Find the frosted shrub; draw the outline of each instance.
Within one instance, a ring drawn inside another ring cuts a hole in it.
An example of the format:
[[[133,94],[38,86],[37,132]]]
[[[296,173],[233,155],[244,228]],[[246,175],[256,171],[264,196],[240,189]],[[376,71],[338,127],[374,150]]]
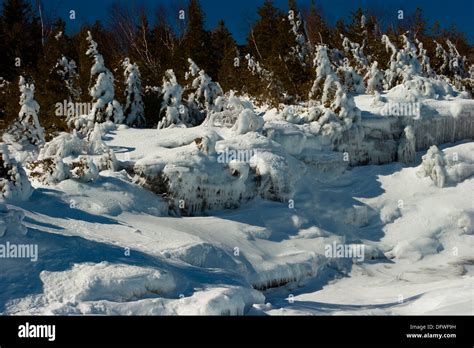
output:
[[[115,170],[117,167],[117,161],[113,152],[102,140],[102,134],[100,125],[96,123],[93,130],[90,131],[87,137],[82,138],[75,132],[71,133],[63,133],[48,142],[40,152],[38,160],[29,164],[30,176],[43,183],[53,185],[67,179],[73,179],[81,181],[93,181],[99,176],[99,172],[103,170]]]
[[[383,89],[384,80],[384,76],[382,72],[378,69],[378,63],[376,60],[371,66],[364,78],[365,81],[366,79],[367,87],[367,92],[373,94],[377,92],[381,92]]]
[[[32,193],[33,189],[24,170],[21,165],[11,158],[6,144],[0,144],[0,188],[1,198],[9,202],[16,202],[28,200]]]

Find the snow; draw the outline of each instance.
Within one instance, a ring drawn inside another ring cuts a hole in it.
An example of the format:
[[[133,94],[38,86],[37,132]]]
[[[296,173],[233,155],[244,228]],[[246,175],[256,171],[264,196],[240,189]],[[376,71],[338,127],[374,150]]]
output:
[[[259,117],[250,109],[245,109],[240,112],[236,122],[234,125],[233,130],[238,134],[244,134],[253,131],[257,130],[263,126],[263,120]]]
[[[473,189],[473,176],[467,176],[466,165],[472,165],[473,142],[444,147],[442,151],[449,175],[449,186],[440,188],[416,175],[418,167],[403,167],[400,163],[349,168],[340,153],[312,154],[304,149],[315,140],[297,135],[306,127],[304,123],[283,129],[287,146],[278,145],[276,132],[269,139],[253,131],[237,135],[232,129],[203,126],[194,128],[138,129],[119,127],[104,135],[98,124],[85,140],[74,134],[60,136],[41,151],[41,158],[59,154],[63,158],[95,155],[113,149],[121,166],[139,169],[153,176],[163,172],[171,180],[183,180],[179,190],[187,202],[194,200],[197,205],[189,208],[199,216],[175,217],[168,215],[169,201],[134,182],[131,171],[102,171],[93,183],[66,179],[48,189],[38,183],[31,199],[3,209],[1,226],[11,226],[11,221],[22,218],[29,235],[4,230],[4,236],[12,235],[20,241],[35,240],[40,246],[39,267],[24,280],[15,275],[15,267],[25,267],[24,261],[9,261],[9,271],[2,274],[2,312],[10,314],[113,314],[118,315],[233,314],[340,314],[467,313],[468,284],[473,281],[469,258],[473,246],[472,231],[474,217],[469,196],[462,194]],[[334,243],[365,245],[364,260],[355,264],[349,259],[329,258],[324,255],[325,246]],[[247,162],[218,163],[217,158],[224,149],[256,150]],[[217,189],[240,207],[236,210],[221,210],[224,206],[210,202]],[[406,127],[402,156],[413,159],[412,128]],[[282,122],[279,113],[268,112],[266,134]],[[258,190],[247,181],[254,173],[261,177]],[[207,191],[205,204],[196,193],[196,185]],[[302,151],[287,152],[293,142],[300,145]],[[212,214],[200,215],[203,203]],[[417,152],[414,161],[419,164],[421,153]],[[26,280],[30,285],[19,289]],[[429,266],[433,271],[423,272]]]

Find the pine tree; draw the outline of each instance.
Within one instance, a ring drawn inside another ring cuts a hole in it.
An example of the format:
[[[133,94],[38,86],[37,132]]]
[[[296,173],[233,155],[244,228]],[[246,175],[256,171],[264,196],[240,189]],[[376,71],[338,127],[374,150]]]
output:
[[[259,19],[255,24],[247,38],[247,48],[253,60],[257,61],[268,72],[267,77],[271,77],[271,81],[268,81],[260,86],[260,95],[271,95],[272,103],[291,102],[302,97],[304,89],[304,81],[308,79],[308,75],[304,73],[304,69],[296,56],[292,55],[295,38],[290,21],[284,13],[273,5],[272,0],[265,0],[264,4],[258,9]],[[271,92],[269,88],[274,89]]]
[[[65,24],[61,19],[54,23],[52,34],[45,40],[44,52],[41,56],[38,65],[38,72],[35,79],[38,85],[42,86],[37,95],[37,100],[42,106],[42,111],[41,122],[45,128],[48,136],[58,132],[67,130],[66,120],[67,116],[66,112],[63,108],[64,102],[70,102],[77,101],[80,96],[80,92],[76,86],[78,77],[75,71],[75,64],[74,60],[68,58],[72,55],[71,42],[65,31]],[[58,110],[57,105],[62,105]]]
[[[183,74],[187,68],[187,59],[190,58],[199,66],[208,72],[211,77],[215,78],[217,74],[215,63],[212,58],[210,59],[208,50],[211,46],[210,33],[206,31],[204,26],[205,16],[200,5],[199,0],[190,0],[188,5],[187,16],[188,20],[185,34],[181,43],[181,47],[179,57],[179,68]]]
[[[315,0],[311,0],[309,11],[306,17],[306,24],[308,39],[311,44],[313,48],[321,44],[327,44],[331,43],[331,34],[329,28],[327,24],[324,20],[321,14],[316,5]]]
[[[228,91],[231,89],[240,90],[242,86],[242,81],[239,72],[240,63],[239,54],[236,43],[232,36],[232,35],[225,25],[224,21],[220,20],[216,29],[211,33],[212,51],[217,67],[217,75],[216,79],[222,87],[224,91]]]

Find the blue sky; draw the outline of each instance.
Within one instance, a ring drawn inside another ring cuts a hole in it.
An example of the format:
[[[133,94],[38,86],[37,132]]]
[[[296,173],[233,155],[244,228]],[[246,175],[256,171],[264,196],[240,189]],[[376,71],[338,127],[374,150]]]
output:
[[[342,17],[347,18],[351,12],[359,7],[375,9],[384,16],[386,22],[397,21],[397,10],[404,10],[405,15],[412,13],[417,7],[422,8],[425,17],[431,25],[437,19],[443,27],[448,28],[455,23],[459,30],[465,33],[470,43],[474,43],[474,0],[336,0],[316,0],[318,7],[322,8],[325,18],[331,23]],[[151,16],[158,4],[170,5],[180,3],[180,1],[172,0],[44,0],[45,10],[65,19],[69,27],[68,31],[74,31],[84,23],[92,23],[98,19],[104,22],[109,21],[109,9],[114,2],[122,2],[133,3],[145,7]],[[206,15],[206,24],[207,28],[213,28],[220,18],[224,19],[227,25],[239,43],[244,43],[250,23],[257,17],[256,10],[263,2],[263,0],[200,0]],[[287,9],[287,0],[274,0],[275,5],[285,10]],[[68,13],[72,8],[78,13],[75,21],[68,21]],[[310,0],[297,0],[298,5],[309,5]]]

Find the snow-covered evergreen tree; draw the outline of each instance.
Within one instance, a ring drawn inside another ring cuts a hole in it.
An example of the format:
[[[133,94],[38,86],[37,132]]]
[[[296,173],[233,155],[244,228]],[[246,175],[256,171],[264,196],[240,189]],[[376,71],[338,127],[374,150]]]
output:
[[[75,61],[71,59],[70,60],[63,55],[58,61],[55,67],[57,73],[60,77],[64,84],[68,93],[68,97],[67,95],[68,102],[73,102],[78,101],[81,95],[81,91],[79,86],[77,86],[79,76],[77,72],[77,67]],[[69,128],[76,128],[76,122],[78,122],[79,115],[73,112],[67,114],[66,122]]]
[[[170,127],[172,125],[187,125],[189,122],[189,112],[187,107],[182,103],[183,89],[182,87],[177,81],[174,71],[170,69],[165,72],[165,76],[163,78],[163,84],[161,89],[162,97],[162,102],[160,111],[161,119],[158,123],[158,129]]]
[[[87,40],[90,44],[85,54],[94,59],[94,63],[91,69],[91,79],[95,79],[95,83],[89,90],[90,95],[93,99],[93,104],[91,112],[89,116],[88,128],[90,129],[94,126],[95,122],[113,121],[115,123],[123,123],[124,117],[122,108],[118,102],[114,98],[114,79],[113,75],[109,69],[105,67],[103,56],[99,53],[97,43],[94,41],[90,32],[88,32]]]
[[[40,107],[34,98],[35,88],[34,84],[27,84],[23,76],[20,76],[19,82],[20,96],[20,101],[19,103],[21,107],[18,116],[18,120],[12,124],[3,137],[6,142],[16,142],[23,146],[28,144],[37,145],[44,143],[44,131],[39,122],[38,115]]]
[[[363,79],[354,69],[350,64],[347,58],[344,61],[344,65],[338,68],[338,72],[341,82],[345,87],[348,92],[358,93],[361,94],[365,92],[365,88],[363,83]]]
[[[363,74],[368,70],[369,64],[368,60],[363,51],[363,47],[357,43],[350,41],[347,37],[343,37],[343,41],[342,44],[346,55],[351,55],[353,60],[355,63],[355,68],[358,74]]]
[[[77,84],[78,76],[76,63],[73,59],[69,59],[63,55],[58,61],[55,67],[57,73],[61,78],[64,82],[69,95],[69,100],[67,101],[72,101],[80,99],[81,91]]]
[[[423,47],[423,43],[417,39],[416,38],[416,42],[418,45],[418,58],[419,60],[424,74],[429,77],[433,75],[433,71],[430,64],[430,59],[427,54],[427,50]]]
[[[11,158],[8,147],[4,142],[0,146],[0,198],[8,202],[18,202],[27,200],[32,195],[33,189],[23,168],[14,158]]]
[[[212,79],[206,74],[204,70],[200,69],[193,60],[189,58],[188,61],[190,65],[189,70],[185,75],[186,80],[192,79],[191,84],[186,88],[191,92],[188,97],[188,101],[190,105],[196,105],[199,111],[204,112],[209,112],[213,111],[215,101],[218,97],[223,95],[222,89],[218,83],[212,81]]]
[[[441,59],[442,63],[441,67],[439,69],[439,74],[446,76],[453,85],[460,90],[468,88],[469,90],[469,85],[468,81],[462,81],[469,76],[468,75],[465,66],[466,62],[466,58],[460,55],[457,49],[453,43],[447,38],[446,43],[448,47],[448,51],[439,43],[435,41],[436,45],[436,54],[439,59]]]
[[[337,114],[338,117],[342,122],[345,128],[345,129],[349,129],[353,123],[360,122],[361,114],[360,110],[358,109],[352,96],[348,95],[344,87],[339,84],[336,91],[335,98],[330,107],[333,112]]]
[[[435,40],[434,41],[436,45],[436,57],[441,60],[442,63],[438,71],[438,74],[443,75],[448,75],[449,71],[449,63],[450,61],[448,52],[446,51],[442,45]]]
[[[125,90],[126,102],[124,110],[127,125],[140,127],[145,124],[144,111],[144,104],[142,98],[142,90],[140,74],[138,66],[134,63],[132,64],[128,57],[123,60],[122,65],[124,69],[125,84],[126,88]]]
[[[398,49],[391,41],[388,36],[384,35],[382,37],[382,41],[385,45],[387,52],[391,52],[390,63],[389,68],[385,71],[386,89],[390,89],[396,85],[411,80],[415,76],[421,75],[421,65],[417,58],[417,50],[415,45],[410,41],[406,35],[402,35],[404,45],[402,49]]]
[[[366,81],[367,85],[367,92],[373,94],[374,94],[383,90],[384,76],[382,72],[378,69],[378,62],[376,61],[374,62],[373,62],[369,70],[365,76],[364,79]]]
[[[466,57],[460,55],[455,45],[448,39],[446,40],[449,50],[449,70],[453,73],[455,80],[460,80],[465,77],[466,73],[465,68]]]
[[[308,45],[304,33],[304,29],[302,20],[301,13],[295,13],[296,10],[290,9],[288,15],[288,19],[291,26],[291,30],[295,37],[295,45],[291,47],[291,54],[297,57],[299,61],[303,66],[306,65],[306,61],[308,54]]]
[[[328,51],[326,46],[319,45],[316,52],[316,56],[313,63],[316,68],[316,78],[312,86],[309,97],[314,100],[320,99],[324,105],[328,106],[332,99],[333,99],[339,84],[338,78],[331,65],[331,63],[328,57]]]

